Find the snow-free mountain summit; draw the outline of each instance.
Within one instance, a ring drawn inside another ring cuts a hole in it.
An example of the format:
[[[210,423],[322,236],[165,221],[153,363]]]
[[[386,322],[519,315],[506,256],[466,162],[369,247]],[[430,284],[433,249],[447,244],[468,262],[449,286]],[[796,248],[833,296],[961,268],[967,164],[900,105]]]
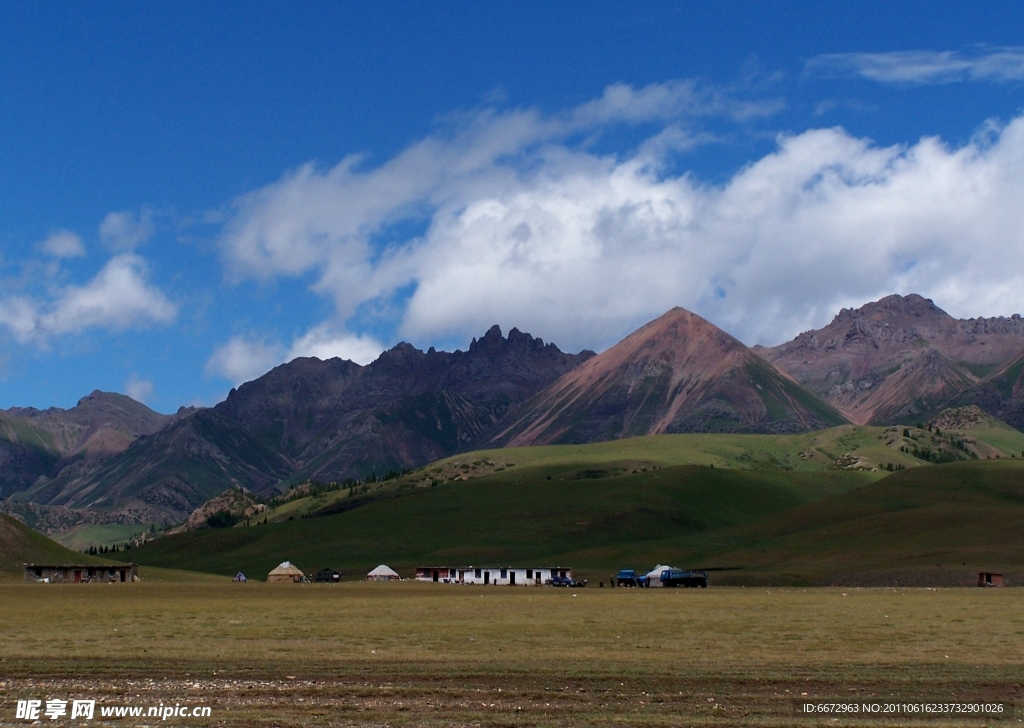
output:
[[[495,443],[511,446],[587,442],[643,435],[679,432],[792,432],[826,428],[845,421],[838,411],[789,378],[734,337],[694,313],[677,307],[632,333],[610,349],[590,359],[562,377],[527,402],[507,418],[507,425],[493,438]]]

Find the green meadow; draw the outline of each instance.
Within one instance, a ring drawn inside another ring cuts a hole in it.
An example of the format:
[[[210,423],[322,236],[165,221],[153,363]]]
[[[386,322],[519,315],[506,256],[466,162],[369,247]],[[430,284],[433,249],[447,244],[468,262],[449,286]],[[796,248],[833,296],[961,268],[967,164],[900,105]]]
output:
[[[111,546],[124,543],[148,530],[150,524],[82,524],[56,536],[55,540],[72,550],[80,551],[92,546]]]
[[[747,471],[690,465],[615,474],[590,468],[564,470],[561,466],[553,476],[546,467],[525,467],[467,480],[455,480],[433,487],[400,490],[344,512],[255,526],[205,530],[163,537],[129,552],[134,561],[167,567],[231,574],[241,570],[260,578],[285,558],[308,572],[329,566],[360,575],[382,562],[407,573],[418,564],[568,564],[586,578],[603,579],[624,560],[644,564],[659,553],[662,561],[683,558],[676,543],[683,537],[747,523],[871,482],[865,474],[845,472]]]
[[[1024,557],[1015,534],[1024,533],[1024,460],[973,461],[914,468],[886,475],[842,470],[817,471],[732,469],[687,465],[643,470],[530,466],[424,487],[396,488],[365,502],[343,498],[317,515],[274,523],[201,531],[160,538],[130,552],[132,560],[157,566],[230,575],[239,570],[261,580],[274,565],[287,559],[309,573],[329,565],[355,577],[384,562],[408,576],[416,565],[570,565],[578,577],[605,582],[619,567],[649,568],[658,563],[713,569],[712,584],[814,585],[835,583],[949,585],[970,583],[979,570],[1024,573]],[[348,510],[330,512],[347,500],[358,501]]]

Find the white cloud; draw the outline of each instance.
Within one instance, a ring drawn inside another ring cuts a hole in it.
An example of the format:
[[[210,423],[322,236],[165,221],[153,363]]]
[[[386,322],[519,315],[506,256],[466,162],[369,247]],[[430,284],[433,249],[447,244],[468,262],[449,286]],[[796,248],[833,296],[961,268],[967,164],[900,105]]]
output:
[[[334,333],[325,324],[312,329],[293,343],[286,357],[287,361],[300,357],[314,357],[324,360],[335,358],[347,359],[363,365],[374,361],[384,349],[383,345],[370,336],[356,336],[342,332]]]
[[[176,315],[176,307],[155,287],[147,281],[145,262],[138,256],[127,252],[110,259],[94,278],[84,285],[69,285],[59,290],[48,300],[41,301],[27,296],[13,296],[0,299],[0,325],[8,328],[17,340],[23,342],[44,340],[53,335],[76,334],[90,328],[125,329],[172,321]]]
[[[383,351],[384,346],[369,336],[358,336],[339,331],[334,331],[325,324],[314,328],[294,341],[289,348],[277,342],[252,336],[235,336],[214,351],[206,366],[206,375],[223,377],[236,385],[257,378],[276,366],[300,357],[314,357],[325,360],[337,357],[365,365],[374,360]]]
[[[80,257],[86,255],[86,250],[79,236],[71,231],[65,230],[59,230],[40,243],[40,246],[45,253],[55,258],[63,258]]]
[[[804,70],[811,75],[838,76],[853,75],[884,83],[933,84],[967,81],[1024,81],[1024,47],[998,47],[978,46],[966,52],[921,50],[878,53],[851,53],[822,55],[808,61]]]
[[[107,248],[116,251],[131,251],[146,241],[154,234],[154,228],[151,211],[144,209],[139,213],[126,212],[109,212],[99,226],[99,235],[101,240]]]
[[[152,381],[141,379],[133,372],[125,382],[125,394],[140,403],[148,403],[152,396],[154,391],[154,386]]]
[[[227,379],[236,385],[256,378],[283,361],[284,351],[281,345],[242,336],[235,336],[216,350],[207,363],[206,370],[208,376],[220,376]]]
[[[643,93],[612,89],[602,98],[556,118],[529,111],[483,112],[462,121],[456,133],[431,135],[377,168],[363,169],[354,157],[325,172],[309,166],[237,201],[222,242],[225,259],[238,276],[313,275],[312,289],[336,301],[337,315],[323,330],[359,330],[359,306],[388,299],[400,301],[399,335],[421,346],[480,334],[492,324],[529,331],[568,349],[601,348],[676,304],[695,310],[749,343],[777,343],[805,329],[826,323],[840,307],[860,304],[892,292],[921,292],[958,316],[1024,311],[1024,138],[1024,116],[1003,127],[988,125],[975,141],[954,149],[931,137],[910,145],[883,148],[838,129],[818,129],[778,139],[777,150],[747,166],[722,185],[707,185],[687,174],[666,174],[675,136],[687,134],[684,123],[662,109],[674,107],[649,90],[635,117],[665,122],[629,156],[603,156],[550,130],[577,116],[598,127],[611,118],[633,118],[629,100]],[[388,225],[403,220],[423,220],[427,232],[381,246],[373,237]]]

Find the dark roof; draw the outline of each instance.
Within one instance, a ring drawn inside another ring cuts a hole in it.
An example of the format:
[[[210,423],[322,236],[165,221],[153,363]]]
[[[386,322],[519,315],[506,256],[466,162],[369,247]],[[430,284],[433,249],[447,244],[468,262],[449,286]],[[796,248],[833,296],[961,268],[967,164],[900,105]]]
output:
[[[138,567],[137,563],[105,564],[46,564],[24,563],[25,568],[67,569],[70,568],[78,569],[97,568],[107,568],[112,569]]]

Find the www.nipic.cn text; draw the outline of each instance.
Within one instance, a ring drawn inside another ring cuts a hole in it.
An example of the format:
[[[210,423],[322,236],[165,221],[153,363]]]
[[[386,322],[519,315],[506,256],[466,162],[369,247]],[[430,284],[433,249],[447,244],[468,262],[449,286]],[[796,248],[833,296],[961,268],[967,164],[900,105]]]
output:
[[[49,698],[45,700],[37,699],[18,700],[15,719],[28,721],[65,719],[74,720],[83,720],[149,717],[162,719],[211,717],[211,710],[210,706],[169,705],[161,704],[150,706],[112,705],[100,705],[97,711],[96,700],[69,700]]]

